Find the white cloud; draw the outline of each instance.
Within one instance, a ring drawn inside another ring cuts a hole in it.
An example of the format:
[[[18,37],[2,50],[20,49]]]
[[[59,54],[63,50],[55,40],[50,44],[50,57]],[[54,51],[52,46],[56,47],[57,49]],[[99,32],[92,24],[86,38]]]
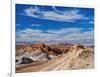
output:
[[[38,17],[37,15],[34,15],[34,13],[40,13],[39,9],[37,8],[30,7],[30,8],[25,9],[24,11],[27,16]]]
[[[89,39],[94,39],[94,31],[88,31],[84,32],[80,32],[67,35],[69,36],[64,37],[66,40],[66,38],[72,40],[76,40]]]
[[[35,27],[39,27],[43,25],[38,24],[33,24],[30,26]]]
[[[88,21],[85,21],[79,23],[81,24],[94,24],[94,21],[92,20]]]
[[[24,41],[22,40],[31,41],[41,41],[45,40],[46,41],[48,37],[52,36],[53,37],[57,35],[48,34],[50,33],[45,33],[41,30],[35,30],[28,28],[27,29],[16,32],[18,33],[16,34],[18,38],[17,37],[17,41],[22,41],[20,40]]]
[[[57,42],[62,41],[66,41],[71,40],[76,41],[77,40],[81,40],[85,39],[85,40],[89,39],[91,39],[89,40],[94,39],[94,31],[92,30],[87,31],[83,32],[81,31],[84,29],[80,28],[65,28],[64,30],[64,28],[57,30],[49,30],[45,32],[42,30],[35,30],[28,28],[24,30],[22,30],[17,32],[17,36],[16,41],[20,41],[31,42],[37,41],[46,42],[50,42],[51,43],[53,41],[59,41]]]
[[[89,24],[94,24],[94,21],[89,21]]]
[[[50,33],[54,33],[58,34],[62,33],[60,34],[66,33],[66,34],[70,33],[79,32],[83,29],[80,28],[63,28],[59,30],[49,30],[46,32]]]
[[[29,7],[31,8],[24,9],[24,14],[22,15],[24,15],[37,18],[45,19],[57,21],[61,21],[70,22],[74,22],[79,19],[81,20],[85,20],[90,18],[88,17],[87,17],[84,15],[79,13],[79,10],[77,9],[66,11],[56,11],[58,10],[54,7],[53,6],[53,11],[39,11],[41,10],[37,7],[33,8],[34,7]]]
[[[41,33],[43,31],[39,30],[34,30],[30,28],[27,28],[23,30],[18,31],[21,33],[27,34],[36,33]]]

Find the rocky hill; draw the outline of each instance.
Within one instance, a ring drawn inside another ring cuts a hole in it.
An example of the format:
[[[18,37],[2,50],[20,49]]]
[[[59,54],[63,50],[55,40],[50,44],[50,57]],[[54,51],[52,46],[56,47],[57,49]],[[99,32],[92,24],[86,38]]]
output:
[[[67,52],[69,48],[65,47],[64,47],[61,45],[55,46],[51,45],[39,44],[34,44],[30,45],[16,45],[16,63],[18,64],[23,63],[27,63],[29,62],[21,62],[24,60],[25,61],[25,57],[26,59],[26,61],[30,61],[27,59],[30,59],[31,63],[32,61],[31,60],[36,61],[40,61],[49,60],[54,58],[59,55],[66,53],[67,53]]]

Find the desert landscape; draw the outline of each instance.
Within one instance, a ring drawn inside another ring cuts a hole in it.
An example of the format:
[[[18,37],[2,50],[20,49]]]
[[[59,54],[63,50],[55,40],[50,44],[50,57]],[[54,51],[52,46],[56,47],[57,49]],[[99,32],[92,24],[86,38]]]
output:
[[[93,69],[94,67],[94,46],[87,46],[76,44],[72,44],[63,43],[59,44],[55,44],[51,45],[40,44],[24,45],[16,45],[16,73],[30,72],[47,71],[57,71],[66,70],[83,69]]]
[[[93,69],[94,67],[94,59],[95,55],[94,46],[94,22],[94,8],[90,8],[74,7],[56,6],[36,5],[28,4],[30,5],[24,4],[16,4],[16,26],[15,49],[15,72],[18,73],[38,72],[51,71],[61,71],[72,70],[89,69]]]

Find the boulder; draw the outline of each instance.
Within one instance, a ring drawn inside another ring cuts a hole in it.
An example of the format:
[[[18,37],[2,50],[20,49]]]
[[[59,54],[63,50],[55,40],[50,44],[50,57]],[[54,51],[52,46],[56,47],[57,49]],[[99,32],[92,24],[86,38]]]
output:
[[[29,58],[23,57],[22,60],[21,64],[28,64],[33,62],[34,61]]]

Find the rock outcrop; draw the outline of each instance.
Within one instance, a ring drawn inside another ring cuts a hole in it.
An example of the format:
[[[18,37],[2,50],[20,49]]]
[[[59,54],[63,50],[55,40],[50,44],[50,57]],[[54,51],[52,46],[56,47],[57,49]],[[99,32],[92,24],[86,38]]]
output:
[[[74,46],[71,44],[64,44],[52,45],[38,44],[33,44],[31,45],[16,45],[16,64],[26,64],[31,63],[35,61],[45,61],[50,60],[55,58],[59,55],[67,53],[69,51],[73,51],[73,49],[78,48],[76,50],[79,49],[79,48],[84,49],[84,46],[80,45],[76,45]]]

